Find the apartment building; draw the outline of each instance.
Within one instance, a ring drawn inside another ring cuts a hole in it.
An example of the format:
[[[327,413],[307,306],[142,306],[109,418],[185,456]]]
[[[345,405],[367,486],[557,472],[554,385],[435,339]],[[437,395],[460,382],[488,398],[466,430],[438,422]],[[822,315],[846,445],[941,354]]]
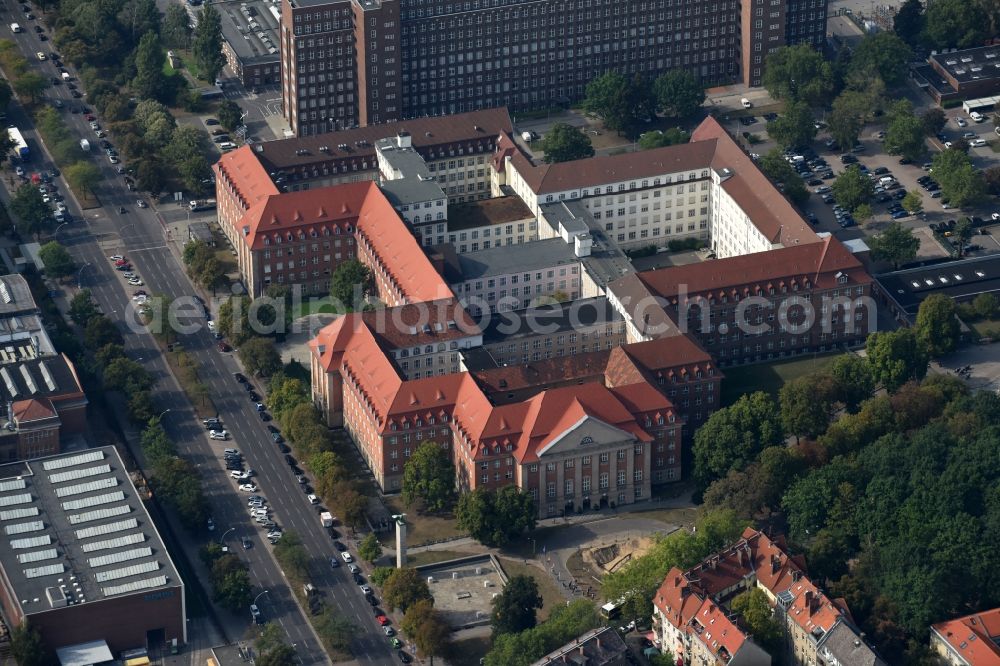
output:
[[[439,225],[433,236],[429,233],[423,237],[425,245],[439,245],[445,242],[451,243],[460,254],[495,247],[538,241],[538,228],[535,216],[517,196],[500,196],[449,206],[447,227]]]
[[[1000,666],[1000,607],[933,624],[930,631],[930,648],[937,656],[942,664],[949,666]]]
[[[783,625],[788,658],[796,665],[885,666],[884,662],[862,638],[843,599],[830,599],[807,578],[800,558],[789,556],[782,539],[773,539],[752,528],[747,528],[737,542],[685,571],[673,567],[654,596],[653,630],[661,646],[686,663],[710,665],[741,664],[764,666],[771,664],[771,657],[758,646],[728,605],[740,593],[754,589],[762,590],[773,607],[776,619]]]
[[[785,44],[804,42],[820,47],[825,42],[826,0],[754,0],[684,3],[679,0],[630,0],[612,5],[596,0],[470,0],[467,4],[450,0],[428,0],[404,5],[394,0],[283,0],[281,8],[282,93],[286,119],[296,136],[312,135],[346,127],[392,122],[399,119],[460,113],[486,107],[506,105],[516,112],[566,105],[583,97],[586,84],[609,69],[652,79],[669,69],[689,69],[708,86],[737,82],[760,86],[763,60],[770,51]]]

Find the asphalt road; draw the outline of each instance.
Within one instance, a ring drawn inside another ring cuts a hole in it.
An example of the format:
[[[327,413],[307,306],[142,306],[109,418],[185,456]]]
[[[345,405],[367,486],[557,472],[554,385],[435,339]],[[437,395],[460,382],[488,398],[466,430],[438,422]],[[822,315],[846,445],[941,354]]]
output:
[[[55,180],[75,221],[59,230],[58,236],[83,268],[78,276],[81,286],[90,289],[103,311],[124,327],[127,353],[146,367],[156,379],[156,398],[162,409],[169,409],[162,422],[183,456],[201,470],[206,495],[211,503],[216,530],[202,533],[203,540],[218,539],[231,528],[225,543],[248,561],[256,591],[269,590],[258,603],[267,620],[277,622],[285,629],[303,664],[324,663],[328,661],[296,603],[261,531],[249,520],[244,493],[240,493],[223,468],[220,449],[229,446],[241,449],[248,465],[257,471],[256,482],[274,512],[274,520],[286,530],[297,531],[310,555],[312,579],[330,606],[357,625],[352,645],[360,663],[388,663],[393,661],[390,647],[374,620],[374,613],[344,568],[330,569],[329,558],[337,552],[256,412],[232,374],[241,368],[231,355],[219,352],[203,317],[190,315],[182,319],[196,331],[180,336],[186,349],[199,364],[199,377],[207,385],[222,420],[234,438],[229,442],[211,442],[184,394],[180,390],[149,332],[125,326],[134,289],[127,286],[106,257],[117,252],[129,257],[149,293],[178,298],[196,293],[166,242],[166,228],[160,215],[152,208],[141,209],[99,147],[94,146],[92,158],[105,178],[96,193],[104,207],[81,213],[61,177]],[[52,164],[31,124],[17,104],[10,105],[9,123],[20,127],[33,154],[26,171],[47,168]],[[39,42],[30,22],[20,18],[26,32],[12,36],[28,59],[45,77],[58,76],[51,61],[39,62],[32,54],[52,49],[50,42]],[[231,640],[240,638],[249,627],[249,608],[244,618],[220,612]],[[97,142],[84,116],[62,112],[73,134]],[[48,90],[49,99],[63,99],[67,106],[84,101],[71,99],[65,84]],[[253,547],[245,552],[239,545],[241,536],[251,537]]]

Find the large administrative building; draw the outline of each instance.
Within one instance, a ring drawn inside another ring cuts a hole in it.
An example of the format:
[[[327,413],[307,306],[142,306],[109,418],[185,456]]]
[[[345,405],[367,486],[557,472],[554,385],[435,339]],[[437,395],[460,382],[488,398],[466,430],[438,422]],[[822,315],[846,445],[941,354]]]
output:
[[[506,105],[514,112],[565,104],[582,98],[586,84],[608,69],[651,78],[671,69],[689,69],[707,85],[734,83],[760,85],[765,55],[782,45],[804,42],[822,46],[825,36],[827,0],[624,0],[616,3],[599,0],[418,0],[404,4],[395,0],[282,0],[280,35],[282,86],[285,118],[296,135],[312,135],[357,126]]]
[[[108,655],[150,646],[187,642],[184,585],[115,447],[107,447],[0,465],[0,598],[6,619],[16,627],[25,621],[40,631],[43,641],[51,650]]]

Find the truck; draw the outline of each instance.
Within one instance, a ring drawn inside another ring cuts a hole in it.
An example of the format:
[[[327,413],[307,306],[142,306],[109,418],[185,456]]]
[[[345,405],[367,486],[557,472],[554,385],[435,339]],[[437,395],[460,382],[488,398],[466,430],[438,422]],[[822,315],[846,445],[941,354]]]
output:
[[[332,514],[327,511],[320,514],[321,523],[324,528],[329,528],[333,526],[334,522],[334,518]]]
[[[216,200],[212,199],[206,199],[204,200],[194,200],[189,202],[189,207],[190,211],[194,212],[208,210],[212,210],[216,208]]]
[[[8,135],[13,145],[13,153],[18,156],[21,160],[27,160],[29,156],[29,150],[26,142],[19,130],[15,127],[10,127],[8,130]]]
[[[89,152],[91,147],[89,141],[86,139],[81,139],[79,143],[81,150],[86,151],[84,152]]]

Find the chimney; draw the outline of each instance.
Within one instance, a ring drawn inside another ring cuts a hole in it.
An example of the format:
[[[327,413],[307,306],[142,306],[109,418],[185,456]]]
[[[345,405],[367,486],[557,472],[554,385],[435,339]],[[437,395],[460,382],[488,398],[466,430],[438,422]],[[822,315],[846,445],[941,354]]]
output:
[[[796,582],[801,579],[802,575],[802,572],[798,570],[793,570],[792,572],[792,576],[793,582]]]
[[[813,612],[813,599],[814,595],[811,590],[807,590],[804,596],[804,600],[807,612],[811,616]]]
[[[773,574],[777,573],[779,567],[780,561],[778,557],[772,554],[771,557],[771,573]]]

